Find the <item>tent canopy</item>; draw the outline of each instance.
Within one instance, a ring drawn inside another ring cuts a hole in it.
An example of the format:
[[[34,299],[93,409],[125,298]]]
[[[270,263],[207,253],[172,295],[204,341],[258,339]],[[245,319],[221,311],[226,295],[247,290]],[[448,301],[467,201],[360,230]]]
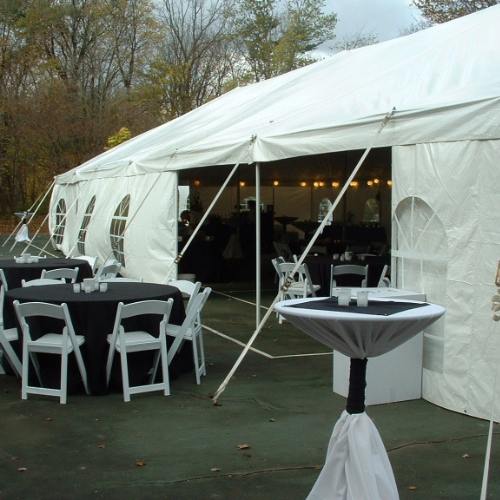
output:
[[[76,182],[90,178],[132,175],[150,172],[242,163],[266,162],[330,152],[363,149],[371,142],[378,125],[389,111],[395,108],[396,112],[376,146],[388,146],[448,141],[499,138],[500,126],[496,109],[500,95],[500,29],[500,5],[467,16],[405,37],[350,51],[345,51],[316,63],[269,80],[234,90],[187,114],[134,138],[59,176],[56,182],[62,184]]]

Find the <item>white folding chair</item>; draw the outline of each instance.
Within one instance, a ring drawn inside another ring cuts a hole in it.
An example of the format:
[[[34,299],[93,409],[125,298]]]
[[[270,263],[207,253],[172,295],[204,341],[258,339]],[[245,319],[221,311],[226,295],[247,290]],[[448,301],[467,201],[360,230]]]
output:
[[[105,262],[98,270],[95,275],[96,280],[99,281],[110,278],[116,278],[119,272],[121,267],[121,263],[114,259]]]
[[[73,268],[61,268],[49,270],[42,270],[41,279],[64,279],[65,282],[75,283],[77,279],[79,271],[78,267]]]
[[[172,362],[173,358],[185,341],[190,341],[192,344],[196,381],[198,385],[201,383],[201,375],[206,375],[206,368],[203,338],[202,325],[200,319],[202,310],[212,290],[209,286],[202,291],[199,292],[187,310],[185,319],[181,325],[167,324],[166,334],[175,338],[168,352],[168,360],[169,364]]]
[[[21,377],[22,369],[22,364],[11,343],[18,340],[18,333],[17,328],[4,329],[3,313],[5,297],[5,293],[8,289],[8,285],[6,279],[3,269],[0,269],[0,346],[3,353],[3,357],[6,358],[16,375]]]
[[[350,275],[358,276],[362,277],[360,285],[362,287],[366,287],[368,280],[368,265],[363,266],[354,264],[347,264],[343,265],[331,265],[331,272],[330,295],[332,295],[333,288],[337,286],[335,277]]]
[[[322,287],[317,284],[313,284],[306,264],[304,263],[298,267],[293,277],[290,276],[297,264],[285,262],[279,259],[273,259],[273,264],[278,273],[280,290],[286,281],[289,285],[283,294],[283,300],[287,300],[297,298],[304,298],[310,296],[315,297],[317,291]],[[282,316],[278,315],[280,325],[283,320]]]
[[[292,278],[287,290],[284,293],[285,300],[290,299],[311,296],[315,297],[317,292],[321,287],[317,284],[313,284],[308,271],[307,265],[303,262],[297,269],[294,276]],[[277,260],[274,264],[279,276],[279,283],[280,289],[289,278],[297,263],[282,262]]]
[[[186,310],[189,308],[194,299],[200,291],[201,287],[201,281],[194,282],[187,280],[173,279],[169,279],[166,284],[178,288],[181,292],[184,299],[187,299]]]
[[[21,281],[22,287],[35,286],[53,285],[57,285],[64,284],[65,280],[62,278],[58,279],[44,278],[40,278],[36,279],[30,280],[27,281],[23,279]]]
[[[27,399],[28,394],[33,394],[53,396],[59,396],[61,404],[65,404],[67,399],[68,355],[74,352],[85,390],[89,394],[86,371],[80,349],[85,341],[83,335],[76,335],[73,326],[67,305],[65,303],[58,305],[41,302],[30,302],[21,304],[16,300],[14,306],[21,326],[23,337],[22,378],[22,399]],[[39,364],[36,353],[42,353],[57,354],[61,356],[61,366],[60,389],[43,387]],[[41,317],[62,320],[60,331],[45,333],[36,340],[32,338],[30,326],[26,318]],[[30,385],[28,379],[30,360],[33,364],[41,387]]]
[[[124,402],[129,402],[131,394],[141,393],[162,390],[165,396],[170,395],[166,334],[166,328],[172,307],[173,299],[167,301],[155,300],[146,300],[129,304],[119,303],[115,319],[113,333],[107,336],[107,340],[110,345],[106,368],[107,383],[109,383],[115,350],[120,353],[123,391]],[[134,386],[130,385],[127,353],[156,350],[149,383],[145,385]],[[134,317],[146,316],[147,315],[158,315],[158,338],[143,330],[125,331],[123,320]],[[160,359],[162,368],[162,381],[155,383],[155,379]]]

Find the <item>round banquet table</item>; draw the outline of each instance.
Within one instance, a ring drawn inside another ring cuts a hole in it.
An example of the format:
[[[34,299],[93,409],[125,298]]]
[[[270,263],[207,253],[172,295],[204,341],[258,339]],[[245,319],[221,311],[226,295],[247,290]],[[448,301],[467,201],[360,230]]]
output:
[[[0,268],[3,269],[9,289],[18,288],[22,286],[22,279],[29,280],[40,278],[43,270],[48,270],[62,268],[72,268],[79,267],[77,281],[81,282],[83,279],[93,277],[92,268],[86,260],[80,259],[52,258],[39,258],[38,262],[28,263],[19,263],[13,258],[11,259],[4,259],[0,260]]]
[[[319,298],[286,300],[276,304],[275,309],[291,323],[325,345],[351,358],[349,389],[346,408],[335,425],[328,449],[325,464],[307,500],[345,500],[350,499],[397,500],[399,496],[392,469],[383,443],[375,426],[364,410],[364,393],[366,385],[366,370],[367,358],[381,355],[397,347],[423,330],[443,315],[446,309],[439,305],[416,301],[385,299],[369,299],[368,307],[358,307],[353,299],[348,306],[339,306],[336,297],[326,299]]]
[[[18,288],[10,290],[5,295],[4,318],[5,328],[19,327],[13,304],[14,299],[20,302],[42,301],[56,304],[67,303],[76,334],[85,336],[85,343],[82,347],[82,352],[85,362],[89,387],[92,394],[102,395],[107,394],[106,367],[108,348],[107,335],[112,333],[118,302],[128,303],[144,300],[163,300],[174,299],[169,321],[175,324],[181,324],[185,317],[183,298],[179,289],[172,286],[151,283],[109,282],[107,292],[74,293],[72,284],[67,284]],[[130,385],[138,385],[144,381],[152,365],[152,352],[139,352],[129,354]],[[173,379],[180,373],[192,370],[193,364],[190,346],[184,346],[176,355],[168,368]],[[46,385],[58,387],[60,377],[60,367],[51,362],[49,355],[39,355],[42,376]],[[154,335],[158,333],[158,322],[153,319],[149,325],[142,317],[140,327]],[[74,362],[73,370],[68,376],[68,388],[79,385],[78,371]],[[115,356],[116,366],[113,364],[112,381],[121,384],[119,357]],[[32,325],[33,335],[36,339],[37,331],[46,331],[50,326],[49,322],[42,324]]]

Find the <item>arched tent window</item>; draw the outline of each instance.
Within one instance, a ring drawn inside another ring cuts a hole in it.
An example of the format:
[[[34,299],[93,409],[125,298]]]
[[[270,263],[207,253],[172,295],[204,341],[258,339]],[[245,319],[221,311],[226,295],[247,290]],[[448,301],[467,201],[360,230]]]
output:
[[[446,293],[448,254],[448,244],[444,226],[438,216],[428,204],[419,197],[409,197],[402,200],[398,205],[394,214],[392,226],[392,260],[391,277],[396,276],[396,287],[401,289],[412,290],[425,293],[428,301],[442,303]],[[444,321],[438,321],[432,325],[425,331],[424,342],[424,367],[433,371],[442,372],[444,351]]]
[[[91,220],[92,214],[94,210],[96,198],[94,195],[87,206],[86,211],[83,218],[81,227],[78,235],[78,239],[77,244],[78,252],[82,255],[86,255],[85,248],[85,243],[89,224]]]
[[[129,211],[130,195],[126,195],[122,200],[118,206],[111,221],[110,232],[110,240],[113,253],[116,259],[125,267],[124,246],[124,234]]]
[[[66,203],[63,197],[58,202],[56,206],[55,219],[55,225],[52,237],[55,245],[61,245],[63,241],[64,234],[66,222]]]

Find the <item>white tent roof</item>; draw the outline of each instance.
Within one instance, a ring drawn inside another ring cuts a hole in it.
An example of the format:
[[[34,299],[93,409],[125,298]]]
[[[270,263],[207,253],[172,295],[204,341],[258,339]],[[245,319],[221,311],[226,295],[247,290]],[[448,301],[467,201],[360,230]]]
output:
[[[379,44],[341,53],[311,65],[266,81],[236,89],[185,115],[136,137],[58,177],[57,183],[64,184],[95,177],[108,177],[128,174],[228,164],[262,162],[321,153],[365,148],[370,144],[384,116],[395,107],[396,113],[378,141],[376,146],[386,146],[472,139],[500,138],[500,125],[497,106],[500,94],[500,4],[460,19],[404,37]],[[248,147],[252,136],[256,140]]]

